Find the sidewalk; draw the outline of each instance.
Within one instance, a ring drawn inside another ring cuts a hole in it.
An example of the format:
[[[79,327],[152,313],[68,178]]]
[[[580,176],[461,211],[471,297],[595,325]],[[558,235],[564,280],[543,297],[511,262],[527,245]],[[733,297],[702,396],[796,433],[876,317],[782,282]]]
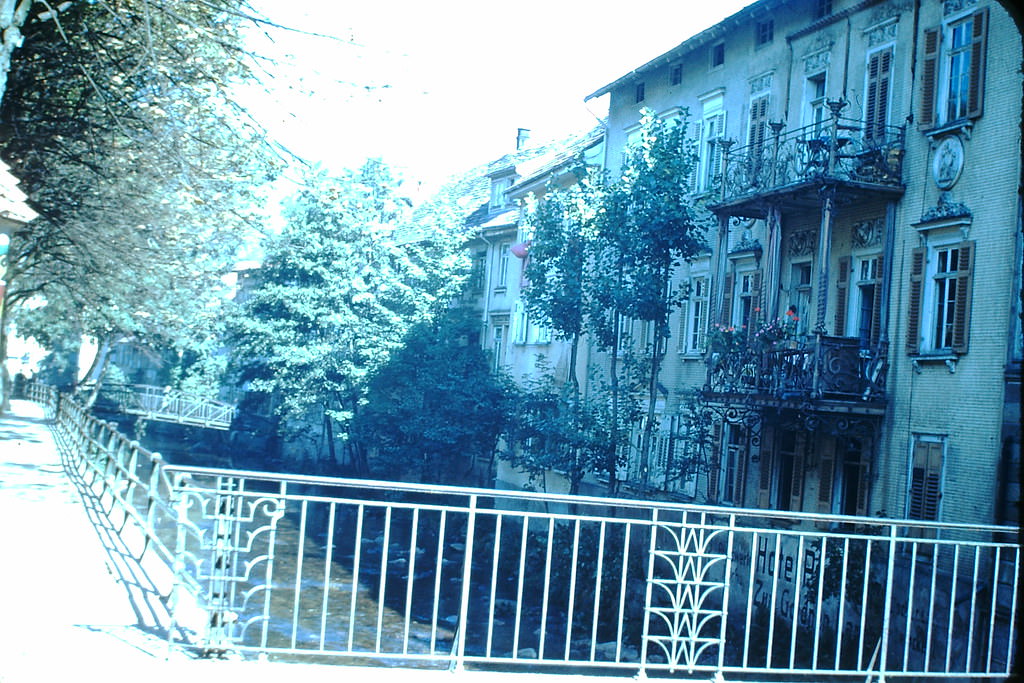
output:
[[[66,473],[56,445],[38,404],[14,400],[11,413],[0,418],[0,683],[72,680],[79,682],[178,681],[219,683],[227,678],[259,682],[301,677],[305,683],[324,681],[363,681],[381,677],[423,681],[524,681],[523,674],[382,669],[341,666],[195,659],[180,650],[170,651],[166,642],[169,617],[159,596],[164,582],[135,559],[92,497],[75,485],[75,478]],[[594,681],[594,676],[529,674],[529,680]]]

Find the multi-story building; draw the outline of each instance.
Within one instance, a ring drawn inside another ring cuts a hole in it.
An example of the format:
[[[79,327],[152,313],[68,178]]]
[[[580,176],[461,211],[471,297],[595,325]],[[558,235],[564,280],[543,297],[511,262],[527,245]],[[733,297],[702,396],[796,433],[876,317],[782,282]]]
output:
[[[700,414],[711,421],[712,444],[683,473],[666,471],[664,452],[629,468],[630,476],[699,501],[792,510],[979,522],[1016,521],[1019,495],[1020,259],[1021,36],[1004,7],[990,0],[761,0],[590,95],[610,97],[605,156],[613,173],[646,108],[663,117],[688,117],[700,157],[692,179],[693,193],[718,219],[707,250],[676,273],[690,294],[676,316],[665,364],[666,399],[659,405],[663,430],[685,444],[685,395],[696,395]]]

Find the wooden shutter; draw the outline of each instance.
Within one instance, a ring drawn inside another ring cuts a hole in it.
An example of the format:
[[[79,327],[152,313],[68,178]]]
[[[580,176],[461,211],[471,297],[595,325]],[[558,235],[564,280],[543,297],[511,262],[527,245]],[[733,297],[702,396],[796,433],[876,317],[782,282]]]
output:
[[[803,502],[803,489],[805,473],[805,455],[807,443],[807,432],[800,431],[795,434],[795,441],[792,465],[792,476],[790,492],[789,511],[801,511]]]
[[[851,257],[844,257],[839,260],[838,267],[837,298],[835,316],[835,321],[834,334],[841,337],[846,335],[846,329],[847,325],[846,320],[848,304],[850,274],[852,266],[852,261]]]
[[[957,265],[956,286],[956,297],[953,324],[953,337],[952,350],[956,353],[962,354],[967,352],[968,348],[972,292],[972,279],[975,241],[967,241],[958,244],[959,256],[959,261]]]
[[[882,283],[884,260],[884,255],[877,256],[877,274],[873,291],[871,332],[870,335],[870,344],[877,345],[880,340],[880,336],[883,302]]]
[[[723,431],[721,422],[715,422],[712,428],[711,442],[710,446],[711,456],[709,460],[708,483],[708,501],[712,503],[719,503],[719,484],[721,476],[721,455],[722,435]]]
[[[733,275],[730,273],[725,275],[723,291],[723,299],[721,303],[721,311],[720,324],[727,326],[731,325],[731,316],[733,296]]]
[[[858,468],[858,481],[856,503],[856,515],[861,516],[866,516],[869,496],[870,482],[869,460],[866,456],[862,449],[860,461]],[[863,448],[867,448],[866,444]]]
[[[704,309],[702,315],[699,320],[698,350],[704,353],[707,349],[707,334],[709,322],[712,318],[712,310],[710,306],[714,291],[712,287],[713,283],[712,277],[709,274],[704,280]]]
[[[771,509],[771,479],[773,463],[774,439],[774,429],[765,427],[761,442],[759,464],[759,476],[758,507],[762,509]]]
[[[824,513],[831,513],[834,483],[835,455],[835,437],[822,437],[820,445],[819,470],[818,511]]]
[[[892,53],[892,48],[874,52],[869,59],[868,69],[867,98],[865,117],[866,121],[866,138],[870,140],[875,138],[884,139],[888,116],[887,109],[891,77]]]
[[[939,52],[940,42],[940,31],[938,27],[924,30],[924,47],[921,82],[921,96],[918,125],[924,129],[933,126],[935,122]]]
[[[677,347],[679,353],[685,353],[689,348],[689,302],[693,295],[693,289],[691,285],[689,294],[687,298],[680,301],[678,309],[679,318]]]
[[[970,71],[970,78],[968,86],[968,104],[967,117],[974,118],[981,116],[983,107],[987,29],[987,8],[975,13],[972,17],[972,32],[970,52],[971,56]]]
[[[941,473],[943,444],[939,442],[916,441],[914,447],[908,507],[908,518],[913,519],[934,521],[938,520],[941,491]]]
[[[745,448],[736,454],[732,498],[733,503],[738,506],[742,506],[744,502],[745,483],[750,444],[749,438],[745,438]]]
[[[768,112],[769,96],[765,95],[752,100],[751,105],[750,118],[748,132],[748,145],[759,147],[764,145],[766,136],[768,120]]]
[[[755,335],[759,328],[763,310],[761,298],[762,286],[762,272],[759,269],[751,274],[750,310],[749,325],[747,331],[748,339],[753,341]]]
[[[920,322],[924,280],[925,248],[915,248],[912,253],[909,283],[910,289],[908,299],[906,350],[911,354],[917,354],[920,349]]]

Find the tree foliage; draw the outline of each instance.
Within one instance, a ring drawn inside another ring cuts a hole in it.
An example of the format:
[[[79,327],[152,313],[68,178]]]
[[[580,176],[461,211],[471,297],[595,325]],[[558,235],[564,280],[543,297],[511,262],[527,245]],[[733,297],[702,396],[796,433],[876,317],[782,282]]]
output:
[[[663,121],[646,109],[642,114],[639,141],[627,151],[620,175],[614,179],[595,179],[593,174],[582,175],[574,188],[549,192],[540,202],[533,221],[535,232],[527,273],[530,285],[526,292],[529,309],[577,345],[580,334],[587,333],[601,349],[608,351],[612,437],[617,442],[621,437],[616,431],[635,383],[620,386],[623,375],[634,375],[635,363],[620,368],[620,355],[629,360],[638,354],[648,360],[641,374],[648,398],[641,457],[646,457],[654,422],[661,359],[670,330],[668,321],[682,294],[672,289],[672,275],[678,264],[703,250],[707,219],[693,201],[688,186],[696,156],[684,121]],[[652,332],[647,348],[637,349],[627,331],[633,321],[649,325]],[[615,463],[609,461],[604,468],[612,472]]]
[[[470,338],[479,328],[479,318],[469,313],[454,308],[438,320],[424,321],[411,329],[402,346],[369,378],[366,405],[353,426],[355,437],[374,456],[368,460],[374,477],[448,484],[464,481],[474,484],[485,483],[472,480],[476,472],[489,472],[497,440],[505,425],[509,407],[508,384],[492,373],[487,354]]]
[[[244,4],[171,0],[105,0],[101,2],[37,3],[21,28],[25,43],[13,56],[0,116],[3,155],[41,216],[12,237],[6,309],[30,301],[47,304],[20,323],[21,330],[36,335],[91,334],[101,339],[119,335],[181,348],[201,348],[214,334],[207,323],[220,317],[210,309],[220,293],[218,280],[235,256],[240,243],[260,222],[257,188],[272,176],[280,160],[261,129],[233,102],[232,87],[252,77],[252,63],[239,31],[247,8]]]
[[[335,439],[347,443],[351,422],[364,405],[368,377],[388,361],[413,325],[427,317],[438,300],[428,288],[433,273],[422,266],[419,250],[396,242],[396,229],[407,214],[407,205],[396,191],[396,183],[383,163],[373,161],[338,178],[314,171],[285,208],[287,223],[281,234],[267,239],[259,285],[231,321],[234,363],[241,379],[250,382],[251,389],[277,395],[280,413],[294,433],[309,436],[309,458],[321,459],[323,446],[334,456]],[[349,442],[349,459],[365,469],[365,458],[357,443]],[[309,428],[310,420],[324,427],[320,435]]]

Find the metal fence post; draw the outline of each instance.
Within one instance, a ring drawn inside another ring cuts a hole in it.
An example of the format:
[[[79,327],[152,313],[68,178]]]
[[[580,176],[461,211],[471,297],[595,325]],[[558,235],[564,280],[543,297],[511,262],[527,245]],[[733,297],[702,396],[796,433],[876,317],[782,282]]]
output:
[[[469,497],[469,510],[468,514],[460,600],[460,611],[458,628],[455,636],[457,640],[454,667],[454,671],[459,672],[464,671],[464,662],[467,631],[468,607],[470,596],[476,514],[478,496],[474,494]]]

